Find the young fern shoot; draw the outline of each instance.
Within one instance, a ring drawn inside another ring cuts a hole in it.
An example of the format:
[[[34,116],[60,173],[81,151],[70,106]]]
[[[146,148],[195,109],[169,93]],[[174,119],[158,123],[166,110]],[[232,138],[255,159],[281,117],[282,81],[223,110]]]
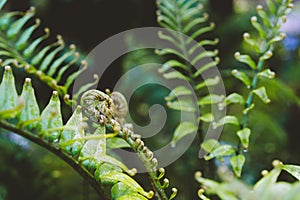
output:
[[[247,54],[241,54],[240,52],[236,52],[234,56],[236,60],[247,65],[254,75],[253,77],[246,73],[237,69],[232,70],[232,75],[244,84],[248,90],[248,94],[245,97],[238,93],[234,93],[227,96],[223,104],[228,105],[234,103],[236,103],[244,105],[244,109],[242,112],[242,119],[238,120],[236,116],[232,116],[235,122],[240,128],[236,133],[237,137],[239,138],[239,142],[237,148],[230,145],[221,145],[216,141],[208,141],[202,145],[204,148],[211,145],[212,143],[217,144],[206,158],[207,160],[225,156],[230,156],[230,163],[237,177],[241,177],[242,169],[246,159],[244,153],[248,150],[249,144],[249,139],[251,134],[251,130],[248,126],[248,115],[255,106],[252,99],[256,96],[263,102],[267,104],[271,101],[267,94],[266,88],[263,86],[258,87],[259,80],[263,78],[273,79],[275,77],[275,73],[270,68],[266,66],[266,61],[272,57],[275,43],[285,39],[285,34],[280,31],[280,28],[286,20],[286,15],[290,12],[293,7],[292,1],[290,0],[279,1],[267,0],[266,9],[261,5],[257,5],[257,12],[258,16],[253,16],[251,19],[251,23],[258,34],[258,38],[252,37],[249,32],[242,35],[245,42],[256,55],[257,59]],[[220,154],[222,151],[227,153]]]

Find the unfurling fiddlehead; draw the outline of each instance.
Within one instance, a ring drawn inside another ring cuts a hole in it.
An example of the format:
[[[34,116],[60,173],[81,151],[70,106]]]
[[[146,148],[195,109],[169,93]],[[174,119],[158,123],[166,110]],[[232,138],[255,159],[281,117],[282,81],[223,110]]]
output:
[[[123,138],[138,155],[140,159],[143,163],[149,175],[153,185],[155,191],[155,195],[160,199],[168,199],[165,193],[164,189],[168,187],[169,184],[161,184],[160,179],[164,176],[162,175],[161,177],[156,174],[158,162],[151,151],[146,147],[144,143],[141,139],[140,135],[134,133],[130,124],[126,124],[124,118],[128,110],[126,98],[122,94],[118,92],[114,92],[106,94],[100,91],[96,90],[91,90],[84,93],[81,98],[81,103],[83,107],[84,113],[93,121],[105,125],[110,125],[114,131],[118,133],[119,136]],[[177,190],[173,187],[173,194],[169,199],[174,198]],[[162,167],[159,171],[165,171]],[[167,181],[168,183],[168,179],[164,179]]]
[[[135,180],[130,177],[136,173],[136,169],[128,169],[122,162],[106,153],[106,147],[107,139],[117,135],[109,131],[106,125],[111,124],[118,128],[114,131],[121,131],[121,126],[117,121],[113,119],[113,110],[114,106],[113,101],[109,96],[99,91],[89,91],[82,98],[89,101],[83,101],[83,106],[78,106],[70,118],[64,126],[60,106],[60,100],[58,97],[58,92],[54,91],[49,103],[40,114],[39,108],[30,79],[26,78],[21,96],[18,96],[15,86],[14,78],[11,67],[6,66],[0,88],[0,127],[14,132],[23,136],[53,152],[73,167],[79,173],[89,181],[98,192],[103,199],[110,199],[104,191],[103,185],[112,186],[112,199],[126,199],[130,198],[144,200],[151,199],[154,194],[152,191],[146,192]],[[95,112],[96,116],[91,119],[96,119],[97,125],[95,132],[92,134],[85,132],[87,127],[82,110],[86,111],[94,107],[92,105],[97,109],[85,113],[90,117]],[[153,156],[147,150],[146,154],[148,159]],[[86,103],[94,103],[89,107],[86,107]],[[94,97],[100,94],[101,100]],[[121,188],[120,190],[115,188]]]

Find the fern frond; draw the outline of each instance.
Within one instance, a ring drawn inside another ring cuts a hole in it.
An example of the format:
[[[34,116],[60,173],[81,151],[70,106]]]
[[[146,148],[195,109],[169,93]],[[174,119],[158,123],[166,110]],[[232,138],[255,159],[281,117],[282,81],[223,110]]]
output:
[[[86,123],[84,119],[81,105],[77,107],[72,115],[65,125],[63,123],[60,102],[57,92],[55,90],[48,104],[40,114],[39,108],[30,79],[26,77],[21,96],[17,94],[14,81],[14,78],[11,67],[6,66],[3,78],[0,87],[0,127],[19,134],[44,147],[58,155],[89,181],[103,199],[111,199],[105,195],[103,186],[109,186],[113,188],[116,185],[121,183],[125,186],[130,188],[130,193],[123,194],[119,193],[118,195],[130,198],[139,197],[142,199],[151,199],[154,194],[152,191],[147,192],[131,177],[136,173],[136,169],[128,169],[122,162],[106,153],[106,146],[107,138],[112,135],[108,124],[98,124],[94,133],[90,134],[86,133]],[[152,163],[156,161],[149,157],[149,150],[141,154]],[[135,150],[140,149],[141,141],[136,145],[136,139],[130,142],[135,148]],[[112,196],[116,195],[116,191],[112,189]],[[118,133],[113,135],[117,137]]]
[[[283,199],[296,199],[300,197],[299,192],[298,193],[300,186],[299,181],[293,183],[281,182],[277,180],[282,171],[286,171],[299,180],[298,174],[300,170],[299,166],[284,164],[278,160],[274,160],[272,164],[273,164],[273,169],[270,171],[264,170],[261,172],[262,178],[256,182],[254,186],[247,185],[238,179],[233,177],[223,182],[219,182],[204,178],[202,176],[201,172],[195,173],[195,178],[201,185],[204,189],[199,190],[198,194],[201,199],[207,199],[204,195],[204,193],[217,195],[220,199],[230,199],[234,200],[241,199],[270,199],[274,198]],[[225,176],[230,176],[229,172],[227,171],[220,176],[225,179]],[[242,163],[245,159],[241,157],[234,163]],[[241,166],[235,166],[241,171]],[[278,193],[279,188],[285,188],[279,192]]]
[[[243,33],[243,38],[249,49],[249,54],[241,54],[240,52],[236,52],[234,56],[236,60],[247,65],[254,74],[251,78],[248,74],[235,69],[232,71],[232,75],[241,82],[249,89],[247,96],[242,96],[238,94],[234,93],[228,96],[228,98],[235,98],[230,100],[233,103],[243,104],[244,108],[242,111],[242,119],[235,121],[240,128],[236,133],[239,139],[239,143],[236,149],[236,154],[232,155],[231,160],[231,165],[236,175],[241,177],[242,168],[245,161],[241,162],[238,158],[245,157],[243,152],[248,150],[250,133],[252,132],[248,124],[249,113],[254,109],[255,105],[253,102],[254,97],[256,97],[266,104],[272,102],[268,95],[267,85],[258,85],[261,79],[274,79],[275,75],[267,65],[266,67],[266,61],[272,57],[275,43],[285,39],[285,34],[280,32],[281,25],[285,22],[287,13],[289,13],[292,7],[293,7],[292,0],[288,0],[275,2],[272,0],[267,0],[267,9],[264,9],[262,5],[257,5],[257,12],[258,16],[253,16],[251,19],[251,24],[256,32],[257,38],[253,37],[248,33]],[[229,103],[227,98],[223,103],[225,105]],[[254,50],[255,56],[250,55]]]
[[[204,35],[214,29],[215,25],[214,23],[207,24],[209,17],[207,13],[202,13],[203,6],[199,0],[186,1],[178,0],[157,0],[158,10],[157,14],[158,16],[158,23],[163,27],[167,29],[165,33],[159,33],[160,38],[169,42],[173,46],[169,48],[157,51],[159,55],[172,55],[172,59],[163,64],[159,71],[167,79],[184,79],[193,87],[190,89],[185,88],[183,91],[186,97],[191,97],[194,91],[198,92],[207,87],[212,87],[216,85],[221,81],[220,77],[211,77],[201,81],[201,75],[219,63],[218,50],[210,51],[212,50],[204,51],[203,46],[212,46],[218,44],[218,39],[211,40],[209,39],[205,39]],[[192,102],[184,100],[178,100],[174,97],[178,92],[178,88],[174,88],[166,99],[167,101],[167,105],[172,109],[196,113],[197,110]],[[199,106],[215,104],[209,96],[208,102],[205,98],[199,97],[198,107]],[[187,134],[176,134],[174,132],[173,143],[174,147],[176,142]],[[181,130],[181,127],[185,127],[188,122],[182,122],[177,126],[176,130]],[[211,94],[215,96],[223,100],[223,97],[216,94]],[[194,128],[189,126],[189,129],[194,130]],[[214,60],[210,60],[210,58],[214,58]],[[187,131],[189,135],[191,132]],[[204,101],[207,103],[202,104]]]
[[[41,23],[39,19],[36,19],[34,23],[29,22],[34,18],[35,10],[32,6],[27,12],[6,12],[0,9],[0,58],[5,61],[1,64],[4,66],[9,65],[13,65],[20,68],[24,68],[27,73],[36,75],[39,79],[58,92],[62,96],[67,95],[69,89],[75,78],[85,70],[88,64],[84,61],[79,62],[79,55],[76,51],[75,45],[70,45],[70,49],[68,52],[65,47],[65,43],[60,35],[57,36],[57,41],[45,46],[43,44],[50,35],[50,31],[49,28],[45,28],[45,34],[36,38],[32,38],[35,31],[39,28]],[[70,70],[75,71],[65,82],[61,80],[62,76],[68,73]],[[0,3],[1,9],[5,3],[6,0],[1,0]],[[79,70],[79,66],[84,62],[82,69]]]

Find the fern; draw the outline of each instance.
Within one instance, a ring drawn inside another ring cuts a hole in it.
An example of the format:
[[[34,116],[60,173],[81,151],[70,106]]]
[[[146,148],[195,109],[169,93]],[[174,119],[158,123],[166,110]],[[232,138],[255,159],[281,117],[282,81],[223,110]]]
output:
[[[204,200],[209,199],[205,196],[204,192],[217,195],[222,199],[231,199],[229,200],[241,199],[297,199],[300,197],[298,192],[300,187],[299,182],[291,183],[281,182],[277,182],[277,179],[283,169],[288,172],[292,175],[299,180],[299,174],[297,174],[297,170],[299,173],[299,167],[294,165],[286,165],[276,159],[273,163],[274,170],[273,168],[269,173],[267,170],[263,170],[262,173],[263,177],[252,187],[252,186],[247,185],[234,177],[234,175],[227,171],[220,172],[221,176],[225,179],[224,182],[220,183],[219,182],[203,178],[200,172],[197,172],[195,175],[196,180],[202,184],[207,189],[200,189],[198,192],[199,197]]]
[[[76,101],[81,95],[81,102],[64,125],[60,96],[64,97],[65,103],[72,103],[68,91],[77,76],[87,68],[86,60],[81,61],[82,69],[78,70],[80,57],[74,44],[67,50],[62,37],[58,36],[56,42],[44,46],[46,39],[50,36],[49,29],[45,28],[45,34],[33,40],[32,36],[41,24],[38,18],[33,24],[34,7],[25,12],[1,12],[0,21],[0,51],[1,63],[4,67],[4,73],[0,88],[0,127],[20,135],[36,143],[54,153],[70,165],[93,186],[101,199],[137,199],[144,200],[154,198],[168,200],[176,197],[177,189],[172,187],[172,193],[168,195],[169,180],[164,177],[166,172],[164,168],[157,169],[158,161],[153,153],[133,130],[131,124],[127,124],[124,118],[128,110],[126,100],[121,93],[107,91],[89,90],[87,89],[98,81],[82,86],[73,97]],[[167,60],[159,70],[166,79],[179,79],[188,82],[191,88],[181,85],[173,89],[166,98],[167,105],[172,109],[190,113],[201,123],[212,123],[212,128],[217,130],[228,123],[236,127],[236,139],[240,142],[235,145],[215,140],[208,134],[204,142],[204,125],[200,130],[197,124],[187,121],[182,121],[175,130],[171,144],[175,148],[178,140],[197,131],[201,138],[201,146],[208,154],[203,158],[207,160],[228,158],[234,173],[222,167],[219,175],[223,182],[219,182],[202,177],[200,172],[195,173],[195,178],[205,189],[198,190],[198,196],[202,199],[208,199],[207,195],[213,194],[223,199],[243,199],[256,198],[269,199],[277,197],[277,189],[284,190],[280,197],[290,199],[298,198],[299,183],[281,183],[276,181],[283,169],[299,180],[300,168],[295,165],[287,165],[277,161],[273,162],[274,169],[270,172],[262,171],[264,176],[253,188],[239,181],[246,158],[245,154],[250,145],[250,137],[256,129],[251,129],[251,124],[255,123],[254,116],[265,114],[258,111],[249,116],[255,106],[253,99],[257,97],[264,103],[270,103],[272,94],[266,84],[283,85],[278,81],[274,81],[275,73],[266,65],[266,61],[272,57],[275,44],[286,37],[280,30],[281,25],[285,22],[287,14],[293,6],[290,0],[267,0],[267,11],[261,5],[257,6],[258,17],[251,17],[251,23],[257,33],[252,36],[248,33],[244,33],[244,41],[250,48],[249,54],[235,53],[235,59],[248,66],[249,70],[234,69],[231,74],[247,88],[246,96],[243,92],[234,92],[225,97],[218,92],[208,93],[215,87],[220,87],[221,76],[209,76],[212,68],[219,63],[218,50],[210,50],[218,43],[218,39],[204,39],[206,34],[214,29],[214,23],[208,24],[208,15],[203,12],[203,4],[198,0],[157,0],[158,10],[158,23],[167,30],[158,34],[161,38],[169,43],[171,47],[155,51]],[[45,108],[41,111],[30,78],[25,78],[22,93],[18,95],[12,70],[9,65],[23,69],[26,73],[35,75],[55,91]],[[132,177],[138,172],[135,168],[129,169],[120,159],[110,155],[109,150],[115,148],[129,148],[135,152],[147,171],[153,190],[148,192]],[[228,105],[239,104],[243,106],[241,113],[231,113],[221,117],[212,112],[217,107],[223,114]],[[286,90],[285,95],[291,97],[290,101],[299,103],[298,97],[290,90]],[[284,131],[277,127],[272,127],[278,135],[281,136]],[[7,1],[0,0],[0,11]],[[267,122],[272,124],[272,118],[266,115]],[[73,71],[64,82],[62,78]],[[202,46],[210,49],[204,52]],[[213,108],[208,112],[208,106]],[[201,76],[205,74],[205,81]],[[195,93],[197,99],[193,99]],[[201,115],[197,112],[201,109]]]
[[[256,60],[251,56],[246,54],[242,55],[238,52],[235,53],[235,57],[239,62],[244,63],[256,74],[251,78],[245,73],[236,69],[232,71],[233,76],[244,83],[249,90],[247,97],[239,97],[245,100],[241,102],[244,105],[243,116],[241,120],[239,120],[237,124],[241,127],[236,133],[240,141],[236,150],[237,155],[233,152],[231,159],[231,164],[237,176],[241,176],[241,170],[244,164],[245,160],[244,152],[249,148],[249,139],[251,134],[251,130],[248,126],[248,116],[250,112],[255,106],[253,102],[254,95],[257,97],[263,102],[267,104],[271,102],[271,101],[267,94],[266,86],[258,86],[259,79],[272,79],[275,77],[275,73],[265,65],[266,60],[270,59],[273,54],[274,44],[285,38],[285,34],[280,32],[280,27],[286,21],[286,16],[290,11],[293,6],[290,1],[278,1],[275,5],[273,1],[267,0],[267,7],[268,11],[265,11],[261,5],[257,5],[257,12],[260,18],[260,22],[256,16],[251,18],[251,23],[257,32],[259,37],[257,39],[251,38],[250,33],[243,33],[244,40],[256,54]],[[212,156],[208,159],[215,157],[216,156]],[[274,8],[276,11],[274,14]]]
[[[1,92],[0,99],[0,127],[10,130],[23,136],[53,152],[64,160],[89,181],[103,199],[107,199],[103,185],[112,185],[112,195],[114,199],[134,198],[137,199],[147,199],[152,197],[154,193],[152,191],[146,192],[135,180],[130,177],[136,173],[135,169],[130,170],[120,161],[113,157],[106,154],[106,146],[107,138],[112,136],[105,124],[98,125],[94,133],[92,134],[85,133],[86,125],[82,112],[82,107],[78,106],[66,124],[63,125],[60,107],[60,102],[58,94],[55,90],[48,104],[40,114],[39,107],[34,93],[34,89],[31,84],[31,79],[26,78],[21,96],[16,93],[14,78],[11,67],[6,66],[2,82],[0,85]],[[136,141],[131,141],[136,148],[140,148],[140,144],[136,145]],[[119,190],[114,189],[119,187],[124,188]],[[148,156],[149,151],[145,152]],[[122,191],[126,188],[126,192]]]
[[[171,47],[166,49],[157,50],[157,53],[162,56],[168,56],[169,59],[165,62],[159,70],[166,79],[185,79],[192,87],[179,86],[174,88],[166,98],[168,106],[173,109],[193,113],[199,121],[204,121],[208,122],[212,121],[212,114],[208,112],[206,113],[202,111],[204,115],[200,117],[197,113],[198,109],[218,102],[223,100],[224,96],[218,94],[214,94],[203,97],[206,87],[212,88],[220,83],[220,77],[210,75],[206,80],[202,80],[201,76],[206,73],[213,67],[219,63],[218,50],[210,50],[204,51],[202,46],[210,47],[218,43],[218,39],[211,40],[207,39],[202,39],[206,33],[214,29],[214,23],[207,24],[208,18],[208,14],[202,12],[203,6],[198,0],[187,1],[175,0],[177,1],[167,0],[158,0],[157,3],[159,9],[157,13],[158,17],[158,21],[161,26],[167,29],[166,33],[159,32],[160,38],[170,43]],[[198,130],[197,124],[186,121],[182,121],[177,127],[174,133],[172,141],[173,146],[183,137]],[[198,99],[197,105],[200,107],[196,109],[193,100],[193,95],[195,91]],[[209,59],[214,56],[214,61]],[[197,42],[192,41],[197,39]],[[201,134],[203,140],[203,134]]]
[[[2,66],[11,65],[24,69],[26,73],[35,75],[42,81],[55,90],[69,102],[70,98],[68,91],[75,78],[87,68],[87,62],[83,60],[79,63],[80,56],[78,52],[76,52],[76,46],[72,44],[68,50],[65,46],[62,36],[58,35],[56,42],[46,45],[43,44],[50,35],[50,31],[49,28],[44,28],[45,34],[39,37],[35,38],[32,36],[39,27],[41,23],[39,19],[35,19],[35,23],[31,23],[35,14],[35,8],[31,7],[28,11],[24,12],[15,11],[13,12],[5,12],[1,10],[5,4],[7,0],[0,0],[0,7],[1,13],[0,22],[0,55],[2,59]],[[68,78],[65,80],[62,78],[68,74]],[[95,76],[96,81],[92,84],[94,84],[98,81],[98,77]],[[80,94],[74,94],[73,97],[78,97]],[[79,69],[80,64],[82,67]],[[72,72],[70,75],[70,69]]]

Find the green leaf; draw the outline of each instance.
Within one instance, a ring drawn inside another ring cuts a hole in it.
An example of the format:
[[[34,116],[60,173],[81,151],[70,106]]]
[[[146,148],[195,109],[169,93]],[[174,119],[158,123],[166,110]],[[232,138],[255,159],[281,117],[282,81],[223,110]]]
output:
[[[108,163],[97,163],[97,168],[94,173],[96,180],[101,181],[102,184],[105,185],[112,185],[117,183],[118,181],[114,179],[101,179],[102,176],[109,174],[113,171],[116,172],[122,173],[122,171],[119,167],[112,165]]]
[[[188,122],[181,122],[177,127],[175,130],[171,143],[171,146],[174,147],[175,147],[176,143],[182,138],[187,135],[191,134],[197,131],[198,129],[198,128],[194,123]]]
[[[275,77],[275,73],[269,69],[267,69],[263,71],[258,73],[259,74],[257,74],[259,78],[266,78],[273,79]]]
[[[201,149],[202,147],[206,152],[210,152],[214,149],[218,148],[220,146],[218,141],[214,139],[207,139],[209,140],[205,140],[201,145]]]
[[[294,184],[292,188],[290,189],[285,197],[285,200],[291,200],[300,199],[300,192],[299,194],[300,188],[300,182],[299,182],[295,184]]]
[[[179,101],[167,102],[167,106],[172,109],[177,110],[179,110],[189,112],[195,112],[196,110],[195,106],[197,106],[190,100],[177,100]]]
[[[55,73],[61,64],[65,61],[67,61],[67,58],[70,57],[71,57],[75,50],[75,46],[73,49],[71,45],[69,52],[63,54],[63,55],[56,59],[55,60],[51,66],[49,67],[49,71],[48,69],[47,75],[52,77]]]
[[[232,75],[236,78],[241,81],[248,87],[251,85],[251,82],[248,76],[243,72],[241,72],[235,69],[235,70],[232,71]]]
[[[258,5],[257,8],[257,12],[262,19],[264,24],[267,28],[272,28],[272,26],[269,18],[266,12],[264,11],[262,6],[260,5]]]
[[[252,92],[258,96],[264,103],[270,103],[271,101],[268,97],[267,93],[266,92],[266,88],[263,86],[259,88],[252,91]]]
[[[116,200],[120,197],[129,193],[133,191],[129,189],[131,188],[125,184],[121,182],[118,182],[118,183],[114,185],[111,189],[111,195],[114,200]]]
[[[130,194],[119,197],[117,200],[147,200],[147,198],[144,198],[146,197],[140,195],[137,193],[130,193]]]
[[[159,15],[158,17],[158,21],[160,25],[164,26],[168,26],[167,27],[172,29],[173,30],[177,30],[177,27],[174,21],[173,21],[169,18],[163,15]]]
[[[30,58],[33,54],[36,49],[37,49],[38,45],[42,42],[47,38],[48,38],[50,34],[48,33],[50,32],[48,28],[46,28],[45,31],[45,35],[44,35],[40,37],[39,37],[29,44],[29,46],[24,50],[23,54],[25,58]]]
[[[247,149],[249,145],[249,139],[251,132],[252,131],[248,128],[244,128],[244,129],[238,131],[237,134],[243,146],[243,147]]]
[[[5,69],[2,81],[0,85],[0,111],[9,110],[14,108],[17,107],[18,94],[17,93],[15,85],[15,81],[12,70],[10,66],[6,66]]]
[[[248,112],[251,111],[255,106],[255,105],[253,102],[249,107],[244,109],[243,111],[243,115],[244,114],[250,113]]]
[[[294,177],[298,179],[299,182],[300,180],[300,166],[294,165],[284,165],[283,164],[282,169],[286,171],[290,174],[294,176]]]
[[[188,51],[192,54],[193,53],[194,53],[195,49],[196,51],[198,47],[199,48],[201,49],[197,50],[201,52],[194,58],[193,59],[190,63],[191,63],[191,65],[195,66],[197,63],[198,62],[202,59],[207,58],[212,59],[210,58],[214,57],[218,55],[218,50],[210,51],[204,51],[200,48],[203,48],[198,45],[200,45],[199,43],[197,44]],[[200,68],[203,68],[208,69],[210,67],[204,67],[204,65]],[[201,72],[197,72],[199,73],[198,75],[202,73],[204,70]],[[217,65],[217,63],[213,63],[211,64]],[[210,61],[209,63],[211,63]]]
[[[198,101],[198,105],[202,106],[203,105],[209,105],[219,103],[224,101],[225,99],[226,98],[222,95],[210,94],[202,98]]]
[[[222,118],[217,122],[213,122],[213,124],[212,125],[214,129],[215,129],[226,124],[230,124],[238,126],[239,125],[239,121],[238,121],[237,117],[233,116],[228,116],[230,115],[226,116]]]
[[[276,183],[277,179],[281,172],[281,168],[279,167],[275,167],[274,169],[267,174],[254,185],[254,192],[258,198],[259,197],[261,199],[268,199],[268,188],[269,188]]]
[[[82,148],[84,143],[84,141],[76,141],[69,145],[65,146],[64,145],[65,144],[69,141],[73,139],[78,139],[83,137],[84,136],[83,119],[82,114],[82,110],[81,106],[77,106],[77,107],[72,115],[66,124],[66,129],[62,131],[61,137],[59,142],[61,146],[63,146],[63,150],[73,156],[77,156]],[[70,127],[71,129],[68,128]]]
[[[192,91],[187,88],[183,86],[179,86],[175,88],[169,93],[169,94],[166,98],[165,96],[166,101],[171,101],[175,99],[180,96],[189,95],[193,94],[192,93]]]
[[[207,63],[202,66],[193,74],[193,78],[196,78],[197,77],[204,72],[209,69],[213,67],[216,67],[217,65],[220,61],[220,60],[217,56],[214,61],[210,62]]]
[[[264,30],[260,23],[257,22],[257,18],[258,17],[254,16],[251,18],[251,23],[253,27],[257,30],[259,34],[262,39],[266,39],[267,35],[266,31]]]
[[[238,178],[239,177],[241,176],[243,166],[245,162],[245,156],[243,155],[239,155],[231,157],[230,162],[234,172]]]
[[[83,72],[87,69],[87,62],[83,61],[82,64],[82,65],[79,70],[76,71],[69,75],[65,83],[64,87],[67,89],[68,89],[77,77]]]
[[[195,15],[199,14],[199,9],[196,7],[190,7],[189,9],[184,12],[181,13],[181,17],[182,21],[189,21],[193,18],[195,18]]]
[[[266,0],[266,2],[267,6],[273,15],[276,15],[277,13],[277,9],[273,1],[274,0]]]
[[[209,78],[204,81],[200,83],[195,86],[195,90],[198,90],[205,87],[209,87],[214,86],[220,83],[220,78],[221,77],[217,76],[214,78]]]
[[[243,105],[245,102],[245,101],[244,97],[239,94],[235,93],[233,93],[229,95],[226,97],[226,103],[227,105],[234,104],[239,104]]]
[[[130,146],[124,139],[120,138],[113,137],[115,138],[108,138],[107,141],[107,147],[111,149],[120,148],[130,148]]]
[[[147,200],[147,198],[133,191],[130,187],[125,184],[121,182],[119,182],[113,186],[111,190],[111,195],[113,199],[114,200]]]
[[[257,53],[261,53],[261,51],[258,43],[253,39],[251,39],[251,37],[249,33],[244,33],[243,36],[243,38],[246,44],[250,45],[255,51]]]
[[[19,120],[22,122],[24,122],[36,119],[40,116],[40,112],[38,104],[35,96],[34,89],[32,86],[31,81],[31,79],[27,78],[26,77],[22,92],[21,97],[25,101],[25,105],[22,109],[20,113]],[[38,121],[37,121],[30,123],[28,126],[29,129],[33,129],[34,128],[38,125]]]
[[[209,153],[210,154],[204,157],[205,160],[209,160],[213,158],[218,157],[230,156],[235,154],[235,149],[230,145],[221,145],[219,146]]]
[[[136,173],[136,170],[135,169],[131,170],[128,169],[122,162],[111,156],[106,155],[102,155],[97,158],[98,161],[110,164],[114,166],[118,167],[124,171],[125,172],[132,176]]]
[[[215,25],[214,23],[210,23],[210,25],[208,26],[197,29],[197,31],[193,32],[193,33],[190,37],[190,38],[195,40],[195,39],[201,35],[203,35],[203,34],[214,30],[215,26]],[[189,43],[189,39],[187,42]]]
[[[42,71],[45,71],[54,59],[58,52],[62,50],[64,48],[64,44],[62,40],[60,38],[58,42],[59,44],[59,46],[55,48],[55,49],[50,52],[47,53],[46,57],[45,57],[40,65],[39,69]]]
[[[196,26],[202,23],[207,21],[208,17],[207,15],[203,15],[202,17],[192,18],[191,17],[192,21],[191,19],[184,28],[183,31],[183,33],[187,33]]]
[[[138,192],[143,195],[147,197],[149,196],[149,193],[144,191],[144,189],[133,179],[127,175],[116,171],[110,171],[110,172],[106,174],[100,174],[99,179],[100,177],[101,182],[121,182],[128,186],[131,190]]]
[[[14,12],[10,12],[6,13],[1,16],[0,17],[0,29],[2,30],[6,30],[8,26],[9,24],[10,26],[13,17],[16,16],[23,15],[23,13],[16,11]]]
[[[273,37],[268,43],[269,46],[274,43],[277,42],[282,41],[286,36],[284,33],[280,33],[280,34]]]
[[[63,124],[61,110],[59,97],[57,92],[55,91],[54,91],[49,103],[48,104],[42,112],[41,114],[41,118],[42,118],[39,124],[39,135],[43,137],[51,142],[57,142],[57,141],[60,136],[61,130],[57,129],[62,128]],[[54,130],[52,130],[50,129],[54,129]]]
[[[29,19],[33,16],[34,16],[34,9],[30,9],[32,10],[27,11],[24,16],[17,20],[11,25],[7,31],[7,35],[9,39],[11,39],[15,38],[17,34],[21,31],[22,28]]]
[[[199,120],[206,122],[210,122],[214,121],[214,117],[213,114],[209,113],[207,113],[205,114],[200,116],[198,119]]]
[[[162,65],[162,66],[158,71],[161,73],[163,73],[172,68],[178,67],[179,68],[186,70],[188,70],[187,66],[184,64],[176,60],[170,60],[168,61]]]
[[[237,51],[234,55],[235,59],[242,63],[243,63],[247,64],[250,68],[255,70],[257,67],[256,63],[252,59],[249,55],[242,55],[238,52]]]
[[[159,31],[158,34],[159,38],[163,40],[165,40],[171,43],[176,47],[180,49],[180,44],[177,39],[173,37],[170,35],[165,34],[161,31]]]
[[[23,50],[26,46],[26,45],[29,41],[30,38],[32,34],[40,24],[40,21],[38,20],[36,20],[36,23],[30,27],[25,30],[24,31],[21,35],[16,43],[16,45],[15,45],[18,50]]]
[[[99,165],[100,163],[100,157],[106,155],[106,140],[103,136],[102,138],[100,137],[101,138],[86,141],[81,151],[80,152],[79,161],[83,161],[83,166],[87,168],[88,169],[93,169]],[[99,126],[96,130],[94,134],[95,135],[104,135],[106,132],[105,126]]]
[[[35,66],[36,65],[40,64],[45,56],[46,56],[48,51],[54,46],[58,46],[58,43],[54,43],[46,46],[36,54],[35,55],[31,60],[31,64]]]
[[[186,77],[178,71],[171,71],[173,72],[164,73],[163,76],[165,79],[177,79],[188,80],[188,78]]]

